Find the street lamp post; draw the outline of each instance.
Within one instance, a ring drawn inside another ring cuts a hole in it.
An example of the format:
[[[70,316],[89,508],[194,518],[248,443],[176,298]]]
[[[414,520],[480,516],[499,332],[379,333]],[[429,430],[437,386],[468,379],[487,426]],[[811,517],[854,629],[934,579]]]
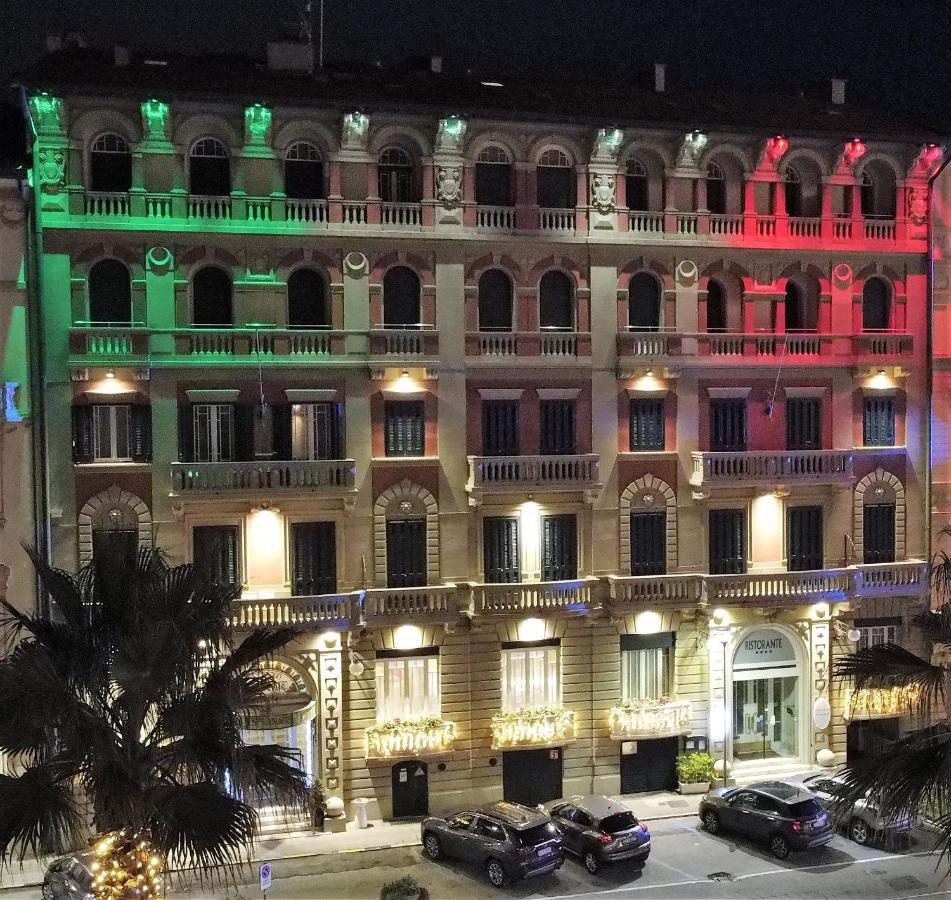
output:
[[[722,771],[723,783],[726,788],[728,775],[727,764],[727,745],[730,728],[727,701],[727,649],[731,639],[730,630],[724,630],[717,635],[722,648],[722,678],[723,726]]]

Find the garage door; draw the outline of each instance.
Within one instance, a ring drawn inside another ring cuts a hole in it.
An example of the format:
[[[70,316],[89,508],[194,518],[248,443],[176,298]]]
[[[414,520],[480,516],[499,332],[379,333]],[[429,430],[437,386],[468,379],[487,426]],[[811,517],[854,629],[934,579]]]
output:
[[[637,753],[621,753],[620,760],[621,785],[620,790],[623,794],[650,791],[673,790],[677,788],[676,767],[676,758],[679,746],[679,737],[662,739],[642,740],[636,741]]]
[[[511,751],[503,752],[503,799],[532,806],[562,797],[562,748],[552,748],[551,749]]]

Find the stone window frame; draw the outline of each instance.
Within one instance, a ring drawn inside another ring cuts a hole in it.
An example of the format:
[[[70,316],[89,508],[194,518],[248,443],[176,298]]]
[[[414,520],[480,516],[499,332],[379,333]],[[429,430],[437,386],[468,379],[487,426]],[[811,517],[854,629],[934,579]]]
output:
[[[630,518],[632,509],[643,508],[637,503],[631,501],[649,490],[658,493],[663,497],[667,515],[666,528],[666,562],[668,574],[678,567],[677,527],[677,505],[675,492],[666,482],[648,473],[630,483],[621,494],[619,505],[619,570],[627,576],[631,571]]]
[[[894,494],[895,502],[895,557],[897,562],[906,559],[906,524],[905,491],[903,484],[896,476],[880,467],[878,467],[858,481],[854,490],[853,503],[853,539],[856,564],[861,565],[864,558],[864,510],[866,494],[875,486],[884,486]]]
[[[377,498],[374,504],[373,520],[374,536],[374,564],[375,580],[378,585],[385,586],[387,582],[387,560],[386,523],[392,509],[399,509],[400,502],[407,501],[416,506],[418,502],[425,509],[426,529],[426,552],[427,582],[431,587],[440,584],[440,559],[438,505],[433,495],[425,488],[406,479],[402,481],[384,490]]]
[[[130,491],[120,488],[118,484],[117,483],[89,498],[83,506],[78,517],[78,546],[80,565],[90,563],[93,555],[93,519],[104,507],[126,506],[138,519],[138,548],[152,549],[152,516],[147,504],[140,498]]]

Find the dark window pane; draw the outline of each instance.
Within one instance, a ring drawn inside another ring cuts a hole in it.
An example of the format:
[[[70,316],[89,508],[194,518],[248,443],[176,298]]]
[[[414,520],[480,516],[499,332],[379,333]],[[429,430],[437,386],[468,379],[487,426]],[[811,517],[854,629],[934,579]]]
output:
[[[323,278],[315,269],[296,269],[288,280],[287,288],[288,300],[288,323],[290,327],[315,328],[327,327],[331,324],[327,301],[326,286]]]
[[[98,262],[90,269],[88,282],[89,300],[89,319],[94,324],[130,325],[132,318],[131,284],[129,271],[123,263],[113,259],[106,259]]]
[[[890,563],[895,561],[895,505],[891,503],[865,504],[863,511],[863,547],[864,563]]]
[[[821,507],[811,506],[809,507],[790,507],[787,512],[787,567],[789,571],[815,570],[823,568],[823,520]]]
[[[189,160],[189,190],[192,195],[209,196],[227,196],[231,193],[230,160],[227,156],[193,156]]]
[[[417,327],[420,323],[420,280],[414,271],[406,267],[398,266],[388,270],[384,276],[383,287],[383,305],[384,327]]]
[[[198,271],[193,277],[192,286],[193,324],[198,327],[228,327],[233,324],[232,303],[232,287],[230,279],[224,271],[214,266],[209,266]]]
[[[863,330],[885,330],[889,328],[889,301],[887,287],[881,279],[873,278],[866,281],[863,291]]]
[[[540,325],[542,329],[569,331],[574,329],[574,300],[571,280],[563,272],[549,271],[542,277],[539,288]]]
[[[423,586],[427,583],[426,560],[426,522],[422,519],[409,519],[405,520],[388,520],[386,526],[387,550],[387,587],[402,587]]]
[[[634,451],[660,451],[665,449],[665,412],[663,399],[657,398],[632,398],[630,402],[630,443],[629,450]]]
[[[637,331],[647,331],[659,329],[660,324],[661,296],[661,288],[657,279],[645,272],[639,272],[631,278],[628,291],[628,322],[631,329]]]
[[[539,207],[563,209],[575,207],[574,174],[572,169],[566,167],[544,166],[538,166],[536,170],[537,201]]]
[[[711,450],[715,452],[732,452],[745,451],[747,444],[747,420],[745,399],[714,399],[710,401],[710,440]]]
[[[287,159],[285,163],[284,171],[285,177],[285,193],[289,199],[320,199],[324,197],[324,184],[323,163],[318,160],[295,160]]]
[[[484,578],[487,583],[516,583],[521,580],[519,550],[519,524],[517,518],[486,518],[483,522],[483,550]]]
[[[105,152],[93,150],[90,155],[90,166],[91,190],[99,192],[107,192],[122,193],[130,190],[132,181],[132,161],[131,154],[127,151],[113,151]]]
[[[745,511],[736,509],[709,510],[709,570],[711,574],[738,574],[746,572],[746,548]]]
[[[573,579],[577,577],[577,540],[575,515],[548,516],[542,517],[542,581],[552,581]]]
[[[336,563],[335,524],[331,522],[315,522],[313,523],[295,523],[291,525],[293,552],[293,595],[298,596],[307,596],[336,593]]]
[[[478,326],[480,331],[511,331],[513,320],[513,295],[511,279],[499,269],[490,269],[481,276],[479,282],[478,308],[479,322]]]
[[[240,583],[238,532],[237,526],[227,525],[223,526],[196,526],[193,530],[193,558],[195,565],[205,568],[211,577],[219,583],[235,585]]]
[[[717,281],[712,280],[708,282],[707,303],[707,332],[725,332],[727,328],[727,314],[725,293],[721,284]]]
[[[630,522],[631,566],[631,574],[636,576],[649,575],[661,575],[666,573],[666,535],[667,517],[666,510],[638,510],[631,513]]]
[[[787,450],[803,450],[822,449],[821,403],[818,398],[790,398],[786,400],[787,430]]]
[[[511,206],[513,201],[512,180],[512,167],[508,164],[484,163],[477,163],[475,169],[475,183],[476,201],[477,205],[494,206]]]
[[[483,455],[492,456],[518,455],[519,451],[519,412],[517,400],[483,400],[482,405],[482,433]]]
[[[387,401],[384,408],[385,430],[385,455],[391,457],[424,456],[424,405],[422,401]]]

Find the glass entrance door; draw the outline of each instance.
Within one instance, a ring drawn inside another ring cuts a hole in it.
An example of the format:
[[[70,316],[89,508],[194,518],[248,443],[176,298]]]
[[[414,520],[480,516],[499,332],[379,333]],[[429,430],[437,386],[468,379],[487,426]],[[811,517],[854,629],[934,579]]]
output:
[[[751,677],[733,681],[733,756],[741,761],[799,756],[799,677],[794,675],[777,674],[764,677]]]

